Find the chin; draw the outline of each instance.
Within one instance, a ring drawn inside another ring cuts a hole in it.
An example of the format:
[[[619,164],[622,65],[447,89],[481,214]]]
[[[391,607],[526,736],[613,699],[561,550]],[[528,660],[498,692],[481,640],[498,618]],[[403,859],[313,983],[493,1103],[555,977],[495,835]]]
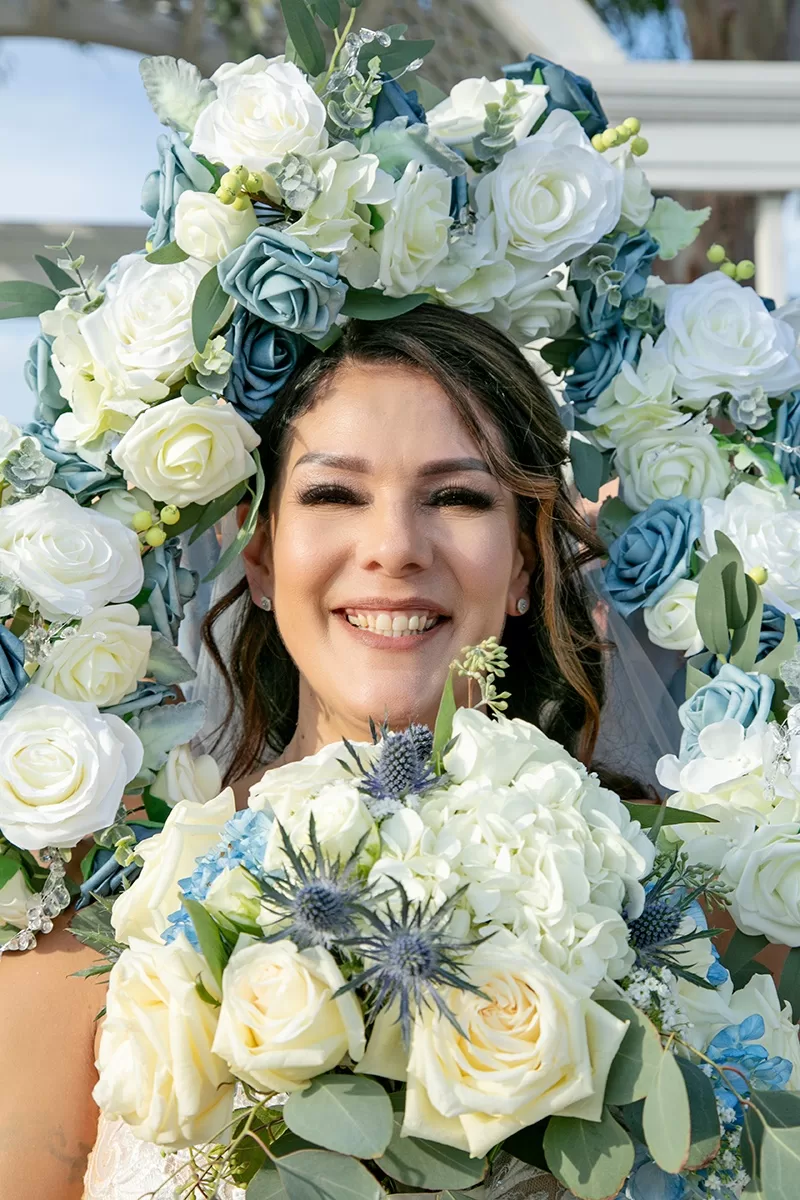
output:
[[[366,726],[370,718],[377,724],[387,721],[391,729],[405,728],[413,722],[419,722],[433,727],[440,702],[443,683],[432,686],[429,678],[423,682],[418,679],[404,681],[388,678],[384,681],[371,681],[360,688],[356,685],[346,698],[347,706]]]

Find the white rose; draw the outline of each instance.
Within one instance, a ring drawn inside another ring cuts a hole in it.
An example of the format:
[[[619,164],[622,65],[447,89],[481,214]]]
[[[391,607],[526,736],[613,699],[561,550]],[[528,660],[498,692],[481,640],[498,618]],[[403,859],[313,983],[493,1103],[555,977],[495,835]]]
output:
[[[152,642],[152,632],[149,626],[139,626],[139,613],[133,605],[120,604],[104,608],[83,619],[77,629],[58,639],[36,673],[36,685],[66,699],[92,703],[104,708],[115,705],[136,688],[137,681],[145,676]]]
[[[722,495],[730,480],[730,468],[726,456],[710,432],[711,427],[701,420],[696,419],[679,428],[657,430],[644,435],[628,437],[617,446],[616,463],[622,482],[622,497],[627,505],[635,511],[643,511],[655,500],[684,496],[700,500]]]
[[[322,849],[329,858],[347,860],[363,837],[368,837],[364,852],[373,853],[377,847],[378,840],[377,827],[354,783],[341,781],[325,784],[316,796],[303,795],[297,803],[295,799],[269,799],[276,821],[270,832],[265,858],[265,869],[272,870],[285,867],[286,861],[279,824],[288,835],[296,849],[310,845],[309,828],[312,816],[315,824],[316,837]]]
[[[537,267],[520,258],[509,259],[515,270],[515,285],[497,304],[487,320],[503,329],[520,345],[527,345],[541,338],[558,338],[563,336],[574,322],[579,309],[579,304],[574,289],[564,284],[565,276],[561,271],[552,271],[543,277]]]
[[[453,719],[453,746],[445,758],[445,769],[454,782],[461,783],[467,780],[484,780],[496,785],[507,785],[520,776],[528,763],[535,765],[552,762],[564,762],[583,770],[562,746],[542,733],[536,726],[520,719],[511,720],[501,715],[495,720],[477,709],[459,708]]]
[[[624,232],[631,234],[638,233],[645,225],[653,209],[655,202],[647,177],[638,160],[633,154],[630,145],[628,144],[612,150],[608,157],[623,175],[623,186],[621,212],[618,228]]]
[[[497,247],[536,265],[541,275],[582,253],[615,227],[620,217],[623,179],[619,171],[592,147],[576,118],[569,112],[558,110],[550,113],[539,131],[505,154],[498,167],[482,176],[474,192],[478,216],[494,218]]]
[[[800,499],[788,490],[742,482],[736,485],[725,499],[707,499],[703,507],[704,531],[701,544],[707,558],[716,553],[715,531],[720,530],[731,539],[741,554],[746,572],[762,566],[767,569],[768,577],[762,588],[764,600],[795,618],[800,616]]]
[[[800,946],[800,835],[796,821],[788,825],[763,825],[744,844],[734,846],[722,862],[722,879],[734,888],[730,902],[732,914],[738,928],[748,935],[763,934],[773,943],[795,947]]]
[[[152,401],[166,398],[172,385],[179,381],[196,354],[191,321],[192,308],[198,285],[209,269],[208,263],[192,258],[166,265],[150,263],[142,255],[133,254],[121,257],[114,279],[107,285],[104,303],[93,312],[80,318],[79,327],[94,363],[107,373],[114,391]],[[232,301],[218,318],[215,330],[227,320],[232,310]]]
[[[506,306],[500,303],[500,297],[509,297],[515,287],[515,266],[498,254],[494,241],[491,221],[478,221],[471,231],[450,242],[448,252],[430,282],[437,296],[444,304],[472,313],[497,313],[497,318],[487,317],[500,328],[507,329],[512,319]]]
[[[364,1054],[365,1040],[362,1013],[353,992],[334,996],[345,981],[331,953],[318,946],[301,951],[288,939],[272,943],[254,942],[242,936],[223,973],[222,1002],[213,1048],[228,1064],[237,1077],[261,1091],[291,1092],[303,1089],[313,1077],[335,1068],[347,1053],[356,1062]]]
[[[260,437],[228,402],[200,401],[192,405],[180,396],[145,412],[114,449],[112,459],[122,470],[125,478],[161,502],[184,507],[191,503],[204,504],[216,498],[253,474],[257,468],[251,452],[259,445]]]
[[[258,811],[270,811],[279,807],[283,810],[293,811],[326,783],[351,780],[352,776],[342,767],[340,760],[346,760],[347,750],[341,741],[324,746],[320,751],[297,762],[288,763],[282,766],[267,770],[260,781],[252,785],[249,793],[248,806]],[[368,754],[368,747],[359,743],[356,748],[363,761]]]
[[[730,999],[731,1023],[740,1023],[753,1014],[761,1016],[765,1025],[765,1034],[757,1041],[765,1047],[770,1057],[777,1056],[791,1061],[793,1069],[787,1086],[789,1090],[800,1091],[800,1041],[798,1037],[798,1026],[793,1019],[792,1007],[789,1001],[781,1002],[772,975],[756,974],[741,988],[734,992]]]
[[[698,793],[712,793],[722,786],[761,770],[764,764],[764,740],[765,726],[762,721],[754,722],[746,730],[736,718],[726,718],[705,726],[698,735],[699,754],[685,761],[673,755],[663,756],[656,765],[656,775],[664,787]]]
[[[628,1027],[589,998],[589,990],[528,953],[522,943],[494,946],[491,942],[477,949],[469,974],[483,995],[456,988],[447,989],[443,997],[463,1031],[463,1035],[432,1006],[422,1008],[414,1021],[409,1061],[403,1135],[428,1139],[481,1156],[511,1134],[556,1113],[599,1120],[608,1070]]]
[[[209,264],[215,264],[246,241],[250,233],[257,228],[258,224],[252,204],[239,211],[233,204],[223,204],[215,194],[187,190],[180,195],[175,210],[175,229],[174,238],[180,248],[189,256]]]
[[[108,604],[133,599],[142,588],[144,577],[139,543],[135,534],[117,521],[79,505],[63,491],[48,487],[35,496],[3,509],[3,518],[0,522],[0,572],[30,594],[38,610],[49,621],[66,616],[83,617]]]
[[[452,180],[443,169],[411,161],[396,185],[395,198],[388,204],[376,206],[385,224],[372,235],[372,244],[379,254],[379,284],[388,295],[399,297],[414,293],[431,281],[439,264],[444,260],[448,252],[448,232],[453,219],[450,213]]]
[[[696,599],[699,585],[695,580],[683,579],[676,582],[654,606],[644,608],[643,615],[650,640],[655,644],[666,649],[682,651],[686,657],[699,653],[703,647],[704,643],[697,624],[696,613]]]
[[[234,921],[252,924],[256,922],[261,908],[261,889],[253,878],[243,867],[239,866],[232,868],[225,868],[212,883],[203,902],[205,907],[214,915],[222,916]]]
[[[148,511],[155,522],[155,507],[151,498],[139,489],[127,489],[123,487],[115,487],[103,493],[92,507],[92,511],[120,521],[129,528],[133,528],[132,524],[134,515],[140,511]]]
[[[169,945],[139,944],[124,951],[110,972],[106,1016],[101,1029],[97,1061],[99,1079],[92,1096],[107,1119],[122,1119],[136,1138],[175,1150],[212,1141],[231,1121],[235,1083],[223,1060],[212,1051],[219,1010],[201,999],[195,985],[199,976],[210,994],[218,993],[204,958],[181,937]]]
[[[242,164],[253,172],[259,172],[289,154],[308,156],[327,146],[326,109],[300,69],[280,56],[270,59],[258,54],[241,63],[224,63],[211,77],[217,88],[216,98],[199,114],[190,148],[214,162],[221,162],[231,168]]]
[[[27,914],[31,899],[35,893],[28,885],[25,873],[21,870],[17,870],[0,888],[0,928],[4,924],[21,929],[26,927],[28,922]]]
[[[183,800],[201,804],[211,800],[219,794],[223,786],[219,767],[211,755],[193,756],[189,744],[175,746],[169,753],[166,762],[149,786],[150,794],[174,807]]]
[[[380,169],[378,156],[361,153],[350,142],[341,142],[308,158],[308,162],[315,174],[321,191],[314,201],[290,227],[291,235],[299,237],[314,253],[335,254],[339,257],[339,271],[354,287],[363,288],[374,285],[378,277],[379,259],[376,250],[370,246],[371,226],[368,206],[390,202],[394,194],[394,183],[390,175]]]
[[[620,370],[611,383],[585,415],[585,419],[596,427],[592,437],[602,448],[612,448],[625,439],[635,439],[642,435],[672,429],[689,421],[692,414],[679,411],[673,392],[675,370],[662,352],[654,347],[652,336],[648,335],[642,340],[639,359],[636,366],[624,360]]]
[[[483,131],[487,104],[503,102],[509,85],[518,95],[517,108],[519,117],[513,131],[517,143],[529,134],[533,126],[546,109],[548,87],[537,84],[525,84],[504,79],[489,81],[486,77],[463,79],[452,88],[449,96],[427,112],[428,126],[436,136],[471,159],[473,139]]]
[[[705,402],[722,392],[743,398],[760,386],[768,396],[776,396],[800,386],[800,359],[796,352],[796,335],[791,327],[770,313],[754,289],[742,286],[718,271],[701,276],[690,284],[670,287],[665,312],[665,329],[657,343],[676,368],[676,390],[685,399]]]
[[[137,735],[117,716],[101,714],[94,705],[61,699],[31,684],[2,721],[3,736],[0,745],[0,830],[11,843],[27,850],[39,850],[48,846],[73,847],[84,837],[113,823],[127,783],[135,777],[142,763],[143,747]]]
[[[139,875],[132,885],[118,896],[112,910],[111,921],[117,940],[123,942],[138,938],[160,943],[161,935],[169,926],[168,917],[181,907],[181,895],[178,882],[192,874],[197,858],[208,852],[219,842],[224,824],[233,816],[235,809],[233,791],[227,789],[215,799],[201,804],[182,799],[175,805],[160,833],[140,843],[137,850],[144,864]]]

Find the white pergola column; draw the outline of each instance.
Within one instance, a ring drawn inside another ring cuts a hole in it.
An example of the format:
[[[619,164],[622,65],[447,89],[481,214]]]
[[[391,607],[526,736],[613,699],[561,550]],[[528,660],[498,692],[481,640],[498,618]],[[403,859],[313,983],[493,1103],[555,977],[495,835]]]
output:
[[[785,197],[780,193],[759,194],[756,199],[755,253],[756,274],[755,283],[759,294],[772,298],[779,307],[788,300],[786,283],[785,266],[786,249],[784,243],[783,205]]]

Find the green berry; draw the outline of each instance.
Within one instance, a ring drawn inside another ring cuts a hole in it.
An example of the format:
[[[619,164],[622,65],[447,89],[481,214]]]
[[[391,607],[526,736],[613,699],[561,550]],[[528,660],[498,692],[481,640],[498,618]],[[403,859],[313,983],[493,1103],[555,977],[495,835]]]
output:
[[[251,203],[248,196],[243,193],[239,193],[234,200],[232,206],[236,211],[243,211],[251,207]]]
[[[610,148],[616,145],[620,139],[615,128],[607,128],[601,136],[605,148]]]
[[[591,138],[591,142],[596,151],[603,153],[602,152],[607,148],[603,139],[603,134],[597,133]]]
[[[649,148],[649,143],[647,139],[641,136],[636,136],[632,139],[631,146],[632,153],[637,156],[640,156],[646,153]]]
[[[180,519],[181,514],[179,508],[175,505],[170,504],[163,507],[160,511],[160,519],[163,524],[170,525],[176,524]]]
[[[755,263],[751,260],[743,259],[736,266],[736,273],[735,278],[739,281],[751,280],[755,274]]]
[[[143,532],[150,528],[153,523],[154,519],[152,514],[145,510],[140,510],[135,512],[132,518],[132,528],[137,532]]]
[[[222,203],[227,205],[232,204],[236,197],[236,193],[235,193],[226,187],[220,187],[216,193],[217,197]]]
[[[618,138],[618,144],[623,144],[629,140],[631,136],[630,131],[623,125],[616,126],[616,131]]]
[[[713,243],[708,249],[706,254],[707,260],[713,264],[719,264],[725,261],[726,257],[726,252],[723,246],[718,243]]]
[[[639,134],[641,127],[641,123],[639,119],[635,117],[628,117],[622,123],[626,130],[632,135]]]
[[[723,262],[720,267],[720,271],[732,279],[736,279],[736,266],[733,262]]]
[[[153,526],[145,532],[145,540],[149,546],[156,548],[164,544],[167,536],[164,530],[158,526]]]
[[[264,180],[262,175],[258,173],[250,173],[244,185],[246,190],[251,193],[257,193],[262,191],[264,187]]]
[[[235,166],[230,173],[236,178],[240,185],[244,185],[250,173],[248,168],[243,165]]]
[[[232,171],[226,171],[221,177],[219,182],[221,188],[231,191],[235,194],[239,190],[240,184],[239,177]]]

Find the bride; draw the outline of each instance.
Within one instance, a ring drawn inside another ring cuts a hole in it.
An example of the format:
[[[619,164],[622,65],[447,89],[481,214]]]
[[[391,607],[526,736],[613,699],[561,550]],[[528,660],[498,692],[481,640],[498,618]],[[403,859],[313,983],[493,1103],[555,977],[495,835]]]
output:
[[[351,321],[332,350],[305,359],[259,428],[267,487],[258,530],[245,551],[245,579],[217,604],[207,619],[206,640],[230,693],[230,712],[220,732],[228,739],[228,778],[244,806],[250,784],[270,765],[293,762],[342,737],[368,741],[370,717],[401,727],[416,719],[432,726],[448,666],[463,648],[495,634],[508,647],[511,714],[534,722],[587,763],[592,763],[604,694],[603,644],[594,626],[580,568],[600,550],[594,535],[574,509],[563,479],[564,433],[550,396],[521,352],[508,339],[474,315],[427,304],[406,315],[378,323]],[[44,940],[40,950],[6,963],[0,1005],[0,1059],[4,1067],[0,1109],[0,1196],[24,1200],[131,1200],[154,1192],[169,1174],[156,1148],[137,1143],[126,1129],[100,1124],[92,1100],[95,1017],[103,1002],[101,988],[72,976],[94,958],[63,929]],[[543,1176],[541,1196],[557,1195],[556,1183]],[[215,637],[223,618],[234,634]],[[84,1185],[87,1157],[97,1138],[97,1144]]]

